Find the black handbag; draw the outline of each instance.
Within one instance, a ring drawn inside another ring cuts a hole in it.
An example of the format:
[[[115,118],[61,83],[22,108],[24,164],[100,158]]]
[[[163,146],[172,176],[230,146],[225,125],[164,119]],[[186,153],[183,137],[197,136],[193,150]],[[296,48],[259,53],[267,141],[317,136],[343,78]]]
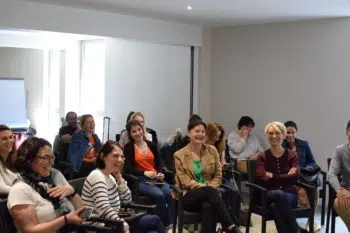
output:
[[[312,166],[308,166],[304,168],[300,168],[299,180],[302,182],[307,184],[319,186],[320,185],[319,176],[321,172],[321,168],[317,165],[313,167]]]

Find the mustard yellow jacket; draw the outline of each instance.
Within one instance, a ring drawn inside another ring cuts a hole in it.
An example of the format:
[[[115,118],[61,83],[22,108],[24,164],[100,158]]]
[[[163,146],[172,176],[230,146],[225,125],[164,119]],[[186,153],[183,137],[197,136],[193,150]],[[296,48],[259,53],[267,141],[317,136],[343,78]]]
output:
[[[176,173],[175,180],[176,182],[175,186],[182,191],[185,196],[186,192],[194,188],[204,187],[207,185],[197,182],[194,172],[192,156],[187,144],[187,146],[178,151],[174,154],[175,162]],[[215,147],[203,143],[201,162],[202,160],[203,177],[208,186],[211,186],[218,190],[222,180],[222,168],[221,170],[219,155]]]

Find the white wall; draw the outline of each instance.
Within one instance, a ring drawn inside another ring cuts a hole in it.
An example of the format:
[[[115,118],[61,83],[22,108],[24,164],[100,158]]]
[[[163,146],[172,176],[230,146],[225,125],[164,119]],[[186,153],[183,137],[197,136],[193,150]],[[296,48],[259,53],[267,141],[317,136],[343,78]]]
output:
[[[52,31],[104,36],[116,38],[124,38],[157,43],[184,45],[201,45],[201,27],[167,21],[147,18],[134,17],[125,15],[115,14],[98,11],[73,8],[54,5],[41,4],[32,2],[27,2],[16,0],[2,0],[0,3],[0,28],[10,28]]]
[[[348,140],[344,137],[346,123],[349,119],[350,115],[349,101],[350,97],[350,39],[350,18],[333,20],[311,21],[305,22],[273,24],[217,29],[212,30],[211,52],[212,118],[222,121],[228,133],[236,128],[236,124],[240,116],[247,114],[253,117],[256,122],[256,132],[264,138],[263,129],[267,123],[276,120],[281,121],[294,120],[300,128],[298,134],[301,138],[308,139],[318,162],[325,167],[327,157],[331,156],[335,146]]]
[[[146,125],[156,130],[160,139],[164,139],[176,128],[183,127],[188,120],[190,107],[190,48],[188,47],[143,43],[134,41],[117,39],[106,39],[106,84],[105,115],[111,117],[111,128],[110,137],[114,139],[115,135],[125,128],[125,123],[127,115],[131,110],[144,112],[146,120]]]
[[[38,127],[40,116],[42,114],[41,107],[42,109],[43,85],[43,79],[44,57],[44,51],[36,49],[30,49],[8,48],[0,47],[0,77],[15,78],[25,78],[25,87],[27,96],[28,110],[28,116],[34,128]]]

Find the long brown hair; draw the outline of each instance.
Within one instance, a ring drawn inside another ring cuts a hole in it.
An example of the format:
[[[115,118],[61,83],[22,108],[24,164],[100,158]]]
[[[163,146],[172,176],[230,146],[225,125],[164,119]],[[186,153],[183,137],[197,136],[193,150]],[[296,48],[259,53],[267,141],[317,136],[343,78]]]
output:
[[[8,156],[6,160],[0,155],[0,160],[4,165],[5,166],[12,171],[15,171],[15,167],[14,164],[17,156],[16,143],[14,139],[13,142],[12,149]],[[12,131],[8,126],[4,125],[0,125],[0,132],[6,131],[10,131],[12,134]]]
[[[206,135],[206,143],[215,146],[221,156],[222,153],[225,149],[225,145],[224,136],[225,132],[223,127],[222,126],[219,122],[210,122],[207,124]],[[217,141],[217,136],[218,132],[221,132],[221,134],[218,140]]]

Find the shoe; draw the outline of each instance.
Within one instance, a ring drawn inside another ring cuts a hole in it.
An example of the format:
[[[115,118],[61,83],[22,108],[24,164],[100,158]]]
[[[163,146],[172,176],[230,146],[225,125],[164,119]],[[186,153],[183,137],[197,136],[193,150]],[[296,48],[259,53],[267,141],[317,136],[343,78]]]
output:
[[[314,233],[316,233],[320,231],[321,230],[321,226],[320,225],[315,223],[314,226]],[[309,226],[308,221],[306,225],[306,229],[309,233]]]
[[[240,227],[234,226],[232,229],[227,231],[227,233],[242,233],[239,228]]]

